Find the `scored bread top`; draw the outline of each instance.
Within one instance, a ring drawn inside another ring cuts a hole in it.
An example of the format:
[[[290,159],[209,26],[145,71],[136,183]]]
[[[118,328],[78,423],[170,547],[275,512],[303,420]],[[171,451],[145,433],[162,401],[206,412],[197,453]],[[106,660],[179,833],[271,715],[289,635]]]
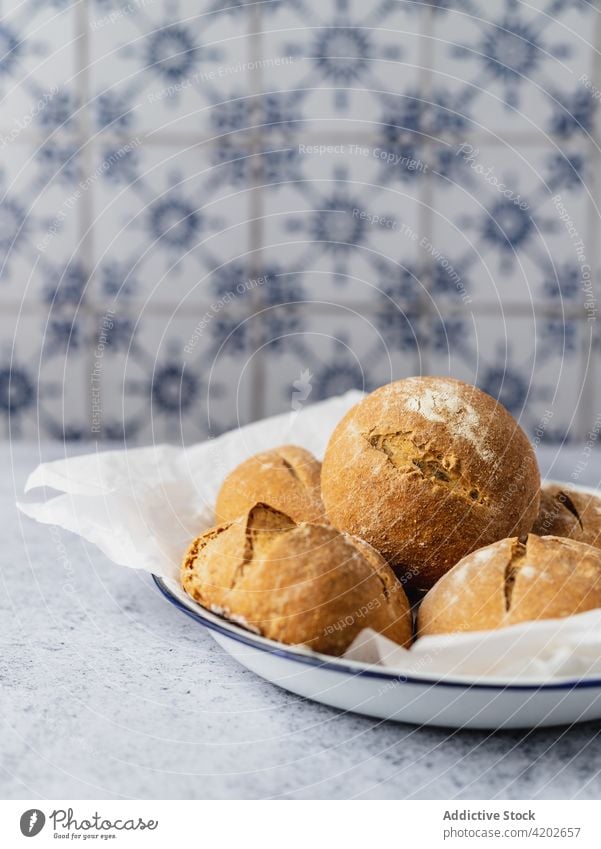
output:
[[[320,491],[321,464],[307,449],[292,445],[285,445],[252,456],[235,468],[226,478],[218,494],[215,510],[217,521],[224,522],[233,520],[241,516],[257,503],[264,503],[284,512],[297,522],[305,521],[314,522],[324,521],[324,512]]]
[[[337,426],[328,444],[322,470],[322,495],[328,518],[336,527],[364,538],[380,551],[409,585],[417,589],[427,589],[451,566],[471,550],[514,533],[521,536],[530,530],[538,511],[540,479],[534,451],[522,429],[502,405],[475,387],[449,378],[424,377],[401,380],[378,389],[353,408]]]
[[[192,543],[182,565],[181,576],[183,588],[199,603],[269,638],[290,644],[304,644],[324,653],[341,654],[363,628],[370,627],[402,645],[409,645],[412,634],[411,612],[403,588],[380,555],[365,543],[339,533],[328,525],[296,524],[288,517],[260,503],[247,512],[246,516],[208,531]]]
[[[495,629],[530,620],[560,618],[601,607],[601,551],[583,543],[553,536],[539,537],[531,533],[524,544],[516,538],[504,539],[469,554],[458,563],[427,593],[418,612],[418,636]]]
[[[601,498],[575,490],[563,485],[547,484],[542,487],[539,513],[531,532],[541,536],[550,535],[569,538],[601,548]]]

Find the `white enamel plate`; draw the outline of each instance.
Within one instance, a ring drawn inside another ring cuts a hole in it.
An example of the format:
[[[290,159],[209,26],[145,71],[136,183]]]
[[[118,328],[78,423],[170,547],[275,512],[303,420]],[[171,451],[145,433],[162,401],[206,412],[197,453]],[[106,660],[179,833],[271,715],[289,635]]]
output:
[[[539,680],[527,679],[519,683],[493,678],[475,681],[461,676],[435,678],[417,674],[406,677],[386,668],[307,651],[300,647],[288,646],[257,635],[207,610],[192,600],[176,582],[153,576],[157,586],[168,600],[197,622],[207,628],[218,643],[244,666],[269,681],[296,694],[333,707],[378,718],[420,725],[431,725],[455,728],[530,728],[540,726],[569,724],[601,718],[601,678]],[[598,496],[598,490],[571,484],[569,488]]]

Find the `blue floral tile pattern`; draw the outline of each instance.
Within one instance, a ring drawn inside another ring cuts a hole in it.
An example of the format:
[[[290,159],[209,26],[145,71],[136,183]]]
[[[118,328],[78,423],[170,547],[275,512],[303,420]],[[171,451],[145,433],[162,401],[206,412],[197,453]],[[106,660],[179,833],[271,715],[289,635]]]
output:
[[[192,442],[270,413],[291,411],[349,388],[368,389],[408,374],[448,374],[472,381],[501,399],[533,435],[549,441],[586,439],[599,414],[601,267],[599,166],[601,9],[585,0],[456,0],[322,0],[268,0],[264,2],[201,0],[145,0],[117,5],[107,0],[27,0],[2,6],[0,44],[0,429],[10,438],[103,439],[135,444],[157,441]]]
[[[558,321],[552,317],[529,318],[508,316],[501,313],[485,316],[440,316],[432,320],[430,330],[432,342],[429,365],[434,372],[457,377],[473,383],[500,400],[530,433],[538,432],[542,421],[544,428],[539,437],[551,442],[564,439],[572,432],[580,411],[583,380],[581,368],[582,356],[586,343],[583,323],[575,320]]]
[[[111,18],[111,12],[105,3],[93,3],[89,26],[93,96],[91,102],[95,125],[99,131],[187,133],[208,133],[213,116],[212,109],[227,100],[247,97],[251,91],[252,72],[248,50],[248,15],[243,3],[227,11],[226,5],[208,0],[199,3],[166,0],[162,2],[142,2],[125,8],[117,20]]]
[[[93,378],[100,391],[100,401],[92,419],[92,429],[98,439],[118,439],[130,444],[140,441],[168,441],[186,444],[215,435],[250,420],[254,376],[252,368],[246,367],[249,350],[248,344],[236,330],[241,321],[229,313],[230,328],[224,316],[214,321],[202,313],[185,317],[178,314],[162,317],[107,312],[96,327],[97,347],[103,354],[96,361]]]
[[[97,284],[93,292],[102,300],[113,293],[142,301],[150,299],[155,303],[178,303],[184,299],[208,301],[224,286],[230,287],[249,275],[243,270],[250,247],[248,220],[250,216],[249,191],[244,185],[231,186],[225,165],[212,165],[212,152],[195,145],[185,149],[129,143],[130,151],[122,155],[128,145],[109,150],[104,147],[98,148],[94,173],[99,175],[95,185],[94,237]]]
[[[379,146],[342,144],[335,145],[300,143],[294,152],[298,159],[299,179],[270,185],[265,192],[265,213],[269,226],[265,252],[270,261],[291,271],[305,270],[305,297],[340,301],[367,302],[380,291],[390,288],[416,254],[416,237],[419,231],[420,204],[418,198],[420,178],[407,182],[397,178],[398,170],[405,171],[405,165],[396,161],[388,162],[382,158],[383,150]]]
[[[473,3],[469,13],[461,8],[435,19],[433,30],[436,46],[433,64],[435,84],[444,85],[453,95],[459,95],[462,111],[481,126],[505,136],[508,132],[527,131],[544,136],[551,131],[563,136],[588,132],[596,102],[584,88],[580,77],[591,77],[593,64],[589,41],[591,31],[597,12],[594,5],[580,0],[551,0],[534,6],[514,0],[490,0],[485,3]]]
[[[455,164],[453,177],[437,180],[433,196],[433,242],[465,279],[464,284],[473,303],[506,302],[532,304],[541,300],[551,301],[558,305],[584,303],[583,284],[589,266],[598,266],[598,240],[589,240],[589,225],[594,176],[582,180],[574,165],[580,161],[576,153],[569,160],[561,154],[534,146],[528,151],[528,160],[524,162],[518,150],[503,146],[477,146],[469,142],[462,142],[453,149]],[[449,277],[448,293],[460,294]],[[436,285],[441,275],[439,268],[434,280]]]
[[[26,0],[21,3],[3,4],[0,25],[0,124],[2,131],[0,145],[12,144],[35,128],[43,132],[72,130],[78,106],[76,47],[80,34],[78,30],[76,5],[65,0],[43,3],[38,0]]]
[[[87,384],[86,332],[85,323],[49,318],[46,325],[38,316],[20,316],[17,321],[5,314],[0,319],[0,423],[2,437],[35,439],[40,434],[57,440],[77,440],[89,436],[87,400],[82,391]],[[14,345],[11,337],[14,331],[15,336]]]
[[[287,108],[295,107],[302,115],[301,131],[377,129],[383,101],[388,93],[403,93],[416,88],[419,75],[420,27],[421,19],[412,14],[411,3],[392,3],[379,0],[328,0],[318,5],[301,0],[281,3],[263,22],[263,45],[262,91],[269,93],[287,92]],[[280,125],[279,115],[274,114],[271,121]]]
[[[4,149],[0,166],[0,302],[18,302],[23,297],[46,301],[54,279],[60,278],[76,252],[80,231],[81,200],[77,178],[72,179],[51,169],[50,179],[46,172],[47,161],[36,143],[15,142]],[[77,153],[71,155],[71,167],[75,176]]]

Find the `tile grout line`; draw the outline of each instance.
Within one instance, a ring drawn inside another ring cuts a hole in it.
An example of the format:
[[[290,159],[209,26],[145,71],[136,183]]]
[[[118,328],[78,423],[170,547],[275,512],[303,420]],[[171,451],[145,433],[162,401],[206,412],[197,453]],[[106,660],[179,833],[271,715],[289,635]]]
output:
[[[523,135],[518,132],[510,132],[501,139],[484,134],[470,132],[461,136],[462,141],[466,137],[487,147],[508,147],[514,144],[538,146],[547,150],[554,148],[550,142],[556,143],[558,147],[565,142],[565,137],[551,133],[546,133],[544,139],[534,135]],[[208,147],[222,145],[223,135],[236,135],[231,133],[215,135],[157,132],[153,132],[140,141],[142,146],[175,146],[179,147],[204,145]],[[328,131],[310,130],[303,136],[311,143],[319,142],[336,144],[350,142],[360,144],[381,143],[377,130],[360,134],[352,131]],[[21,144],[29,145],[38,144],[47,138],[44,134],[36,131],[29,132],[23,131],[12,144],[17,146]],[[99,138],[110,143],[121,143],[134,140],[136,136],[104,130],[99,134]],[[423,144],[447,146],[452,147],[458,139],[450,134],[424,140]],[[601,130],[593,129],[589,134],[590,138],[577,139],[580,144],[598,144],[601,148]],[[259,137],[261,131],[261,126],[250,129]],[[0,134],[9,132],[0,128]]]
[[[90,140],[90,115],[89,111],[90,95],[89,74],[90,52],[88,20],[88,0],[80,0],[76,9],[79,36],[76,57],[80,113],[77,125],[82,164],[86,175],[91,174],[93,162]],[[94,186],[92,185],[84,195],[80,203],[79,240],[79,250],[86,276],[90,272],[93,262],[94,251],[93,242],[93,198]],[[85,399],[87,425],[90,436],[92,432],[93,420],[92,375],[94,367],[94,350],[91,344],[87,347],[87,370],[85,374],[86,383],[83,394]],[[86,336],[89,331],[91,343],[93,338],[96,312],[94,305],[90,301],[90,278],[86,278],[86,296],[83,302],[83,313],[86,318]],[[100,399],[100,409],[102,409],[102,399]]]
[[[595,322],[586,322],[590,329],[589,335],[585,332],[580,342],[582,403],[577,417],[578,436],[583,443],[587,433],[593,426],[595,417],[601,414],[601,408],[595,410],[595,389],[598,366],[595,359],[595,343],[599,338],[599,332],[595,325],[601,318],[597,314]],[[589,152],[586,157],[588,166],[593,175],[592,198],[587,198],[587,219],[586,226],[588,246],[596,251],[596,257],[587,259],[592,269],[593,295],[599,294],[599,272],[601,249],[598,244],[597,233],[599,225],[596,214],[595,203],[599,206],[601,202],[601,186],[599,182],[596,165],[601,157],[595,138],[587,143]],[[591,71],[594,85],[598,86],[601,81],[601,22],[599,14],[595,19]],[[599,122],[598,108],[593,116],[593,137]]]
[[[471,303],[471,312],[480,316],[495,317],[501,308],[505,315],[512,318],[532,318],[531,304],[522,304],[518,302],[508,302],[503,304],[482,302],[478,304]],[[326,314],[334,308],[361,310],[371,313],[378,310],[371,301],[362,301],[352,300],[320,304],[309,301],[298,302],[316,314]],[[550,302],[536,304],[542,316],[560,319],[564,316],[568,319],[589,324],[579,305],[567,304],[562,308]],[[15,311],[22,308],[23,314],[28,316],[39,315],[41,308],[38,304],[14,302],[4,303],[0,301],[0,308]],[[162,315],[167,311],[176,310],[179,304],[175,301],[166,301],[162,303],[144,303],[144,310],[151,315]],[[440,310],[453,317],[465,315],[464,307],[449,301],[439,303]],[[207,299],[187,307],[186,316],[198,315],[203,316],[211,305],[211,301]],[[93,302],[86,309],[93,314],[102,313],[105,306],[100,302]],[[134,299],[130,302],[129,307],[124,307],[124,313],[137,311],[142,302]],[[237,313],[242,317],[247,317],[255,313],[242,306]],[[436,317],[439,313],[428,305],[424,309],[428,316]],[[404,308],[412,306],[411,300],[400,300],[398,305]]]
[[[251,87],[251,114],[257,124],[251,129],[250,142],[252,156],[250,161],[252,188],[250,199],[250,207],[251,219],[249,237],[249,246],[251,258],[249,268],[251,278],[257,278],[261,272],[263,265],[265,233],[264,216],[264,202],[265,192],[263,176],[263,163],[261,155],[263,146],[261,97],[264,77],[261,62],[263,55],[263,36],[262,29],[264,18],[261,4],[255,4],[250,11],[248,21],[249,30],[247,31],[249,60],[256,63],[256,74],[250,73],[254,83]],[[263,418],[265,408],[266,374],[264,350],[255,356],[256,349],[264,343],[264,318],[262,314],[258,321],[251,321],[251,346],[253,350],[253,362],[251,372],[251,381],[252,387],[249,413],[252,421]],[[263,300],[261,290],[258,288],[251,293],[251,303],[254,307],[253,315],[261,308]]]
[[[294,302],[302,308],[310,309],[312,313],[321,315],[330,313],[333,309],[363,311],[369,314],[380,312],[380,308],[370,301],[327,302],[323,305],[309,301]],[[582,312],[580,307],[568,306],[563,309],[548,303],[536,305],[541,317],[553,319],[564,319],[586,325],[592,324]],[[439,309],[425,306],[423,314],[430,318],[448,317],[455,318],[465,316],[465,307],[442,302]],[[529,307],[514,303],[502,305],[502,315],[512,319],[521,318],[532,321],[532,313]],[[499,304],[482,303],[478,305],[470,304],[470,315],[481,317],[499,317]],[[180,304],[172,303],[159,305],[144,305],[144,311],[151,315],[158,316],[176,310]],[[202,317],[211,306],[211,301],[203,301],[186,311],[187,316],[197,315]],[[241,308],[237,314],[242,318],[250,318],[256,314],[255,307]],[[403,309],[409,309],[414,305],[409,301],[400,301],[397,305]],[[124,309],[125,314],[136,311],[140,303],[136,302],[131,304],[131,309]],[[40,312],[37,307],[29,311],[23,309],[23,315],[31,315]],[[103,305],[99,304],[92,308],[93,313],[103,312]]]
[[[432,69],[432,53],[431,36],[433,32],[434,22],[434,10],[429,7],[425,11],[422,21],[422,30],[418,49],[419,51],[421,72],[417,83],[421,101],[425,93],[426,99],[431,100],[433,78]],[[421,234],[432,241],[434,223],[432,173],[427,173],[417,177],[424,180],[418,195],[420,202],[418,221]],[[425,329],[426,320],[429,316],[428,297],[434,266],[434,257],[430,255],[423,267],[426,280],[421,282],[426,291],[421,290],[418,302],[419,307],[418,332]],[[422,332],[418,338],[418,362],[420,373],[431,374],[430,357],[429,333]],[[431,146],[427,138],[424,143],[423,151],[427,159]],[[420,105],[420,109],[426,108]]]

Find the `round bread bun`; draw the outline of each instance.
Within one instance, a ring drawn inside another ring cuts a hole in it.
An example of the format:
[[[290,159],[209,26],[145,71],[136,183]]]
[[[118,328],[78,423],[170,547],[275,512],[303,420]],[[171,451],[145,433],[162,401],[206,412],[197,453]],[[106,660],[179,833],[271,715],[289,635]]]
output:
[[[569,538],[601,548],[601,498],[556,484],[547,484],[542,487],[539,513],[532,530],[536,534],[542,536],[551,535]]]
[[[338,529],[361,537],[382,553],[404,585],[417,592],[428,589],[461,558],[473,550],[511,534],[521,536],[529,532],[538,513],[540,478],[535,454],[524,432],[501,404],[477,388],[452,378],[414,377],[385,385],[366,397],[346,414],[335,430],[327,447],[322,469],[322,496],[329,521]]]
[[[181,567],[181,581],[186,592],[201,605],[268,638],[289,644],[304,644],[319,652],[341,655],[361,630],[369,627],[402,645],[409,645],[412,638],[412,618],[408,601],[401,585],[380,555],[364,542],[339,533],[327,525],[295,524],[290,518],[266,505],[260,504],[250,509],[245,516],[210,530],[193,541]]]
[[[289,516],[296,522],[323,522],[325,518],[320,492],[320,481],[321,463],[308,451],[298,446],[286,445],[254,455],[235,468],[225,479],[218,494],[215,511],[217,522],[222,523],[232,521],[247,513],[249,509],[257,503],[265,503]]]
[[[516,538],[501,540],[466,556],[437,583],[424,598],[418,613],[418,636],[497,629],[530,620],[561,618],[596,608],[601,607],[601,551],[586,544],[553,536],[539,537],[531,533],[524,544]]]

